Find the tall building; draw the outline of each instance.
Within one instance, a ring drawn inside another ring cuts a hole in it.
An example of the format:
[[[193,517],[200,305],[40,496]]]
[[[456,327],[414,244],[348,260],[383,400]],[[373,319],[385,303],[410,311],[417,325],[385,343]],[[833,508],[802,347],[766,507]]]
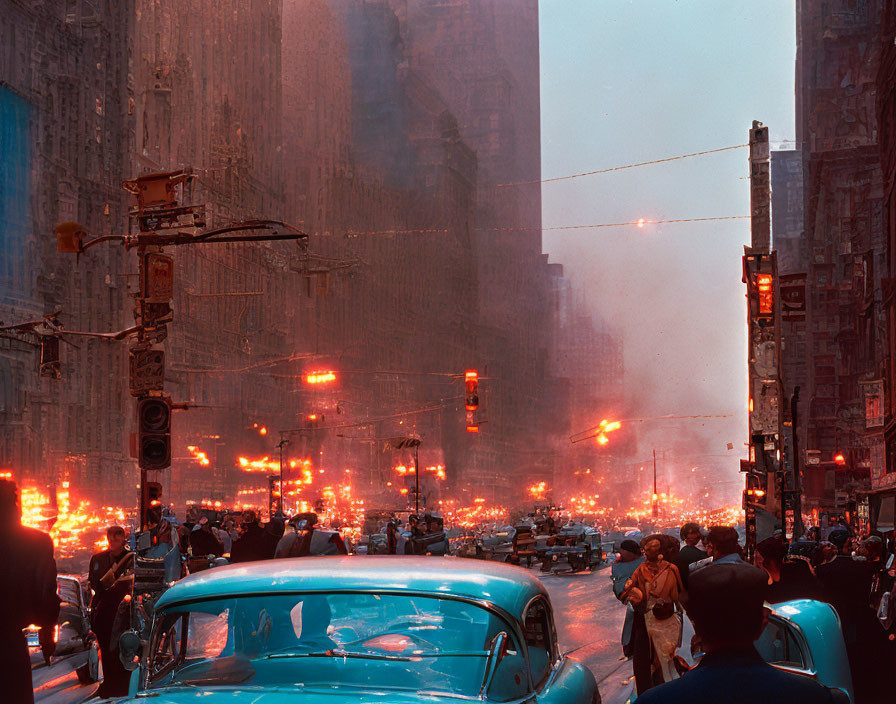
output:
[[[886,361],[884,397],[881,402],[884,409],[886,458],[883,474],[875,478],[874,487],[879,491],[871,509],[877,515],[876,522],[882,530],[887,530],[886,525],[892,526],[896,491],[896,297],[893,282],[896,271],[896,44],[893,40],[896,29],[896,7],[891,1],[883,4],[879,38],[881,52],[876,83],[877,93],[877,115],[881,165],[883,176],[883,201],[887,259],[885,273],[887,277],[883,302],[886,318]],[[883,510],[884,520],[880,520],[882,501],[887,507]]]
[[[473,250],[478,274],[478,303],[481,322],[477,355],[488,376],[488,405],[481,414],[487,422],[465,469],[466,482],[495,487],[495,492],[512,493],[522,477],[537,476],[551,470],[550,448],[563,428],[552,423],[555,405],[565,403],[563,386],[551,382],[547,373],[551,323],[551,274],[541,239],[540,96],[538,2],[531,0],[510,3],[499,0],[472,0],[468,2],[445,2],[438,0],[390,0],[365,4],[392,8],[391,29],[402,52],[400,69],[419,75],[437,91],[457,120],[459,133],[477,157]],[[377,119],[387,120],[387,111]]]
[[[784,399],[790,400],[798,386],[804,400],[808,392],[807,381],[806,273],[808,261],[803,219],[804,200],[803,195],[804,164],[802,150],[771,151],[771,193],[772,213],[771,220],[773,247],[776,251],[782,298],[782,356]],[[799,442],[805,433],[805,417],[798,416],[797,436]]]
[[[78,221],[94,235],[126,231],[127,204],[121,181],[129,175],[128,154],[135,119],[128,89],[129,45],[133,6],[129,0],[114,3],[50,0],[39,3],[5,3],[0,14],[0,209],[0,320],[9,326],[59,311],[58,320],[69,330],[104,332],[121,330],[133,323],[127,304],[132,285],[121,247],[98,247],[77,259],[72,254],[57,254],[53,228],[61,221]],[[61,481],[96,486],[100,500],[116,502],[133,493],[133,462],[128,458],[126,434],[132,414],[125,386],[126,360],[123,345],[85,337],[60,345],[61,379],[39,377],[36,340],[4,336],[0,338],[0,469],[20,480],[47,488]]]
[[[147,173],[192,168],[192,203],[203,203],[209,227],[263,217],[290,222],[309,233],[308,248],[286,243],[229,243],[170,248],[175,260],[174,320],[168,327],[165,388],[174,401],[191,407],[174,415],[172,469],[161,474],[166,500],[233,500],[235,489],[265,485],[283,449],[287,479],[310,466],[317,472],[305,499],[353,483],[391,506],[401,500],[392,465],[409,461],[390,441],[411,434],[421,435],[420,465],[446,467],[445,480],[461,498],[519,496],[526,478],[552,470],[569,424],[568,400],[574,384],[551,371],[548,352],[558,332],[557,269],[541,251],[538,14],[535,0],[509,4],[495,0],[448,3],[431,0],[183,0],[131,0],[114,4],[73,0],[14,5],[0,20],[6,51],[0,50],[0,151],[0,319],[9,324],[57,310],[67,328],[106,332],[131,326],[137,269],[133,252],[100,246],[81,256],[57,255],[51,229],[58,221],[77,220],[93,233],[125,232],[132,226],[121,181]],[[74,480],[109,502],[133,504],[136,467],[128,447],[134,408],[127,390],[126,345],[88,340],[62,347],[62,380],[38,378],[34,349],[4,336],[0,341],[0,470]],[[467,433],[461,375],[467,367],[480,370],[480,434]],[[304,383],[306,373],[335,369],[338,381],[325,388]]]
[[[796,136],[805,158],[804,200],[807,272],[807,392],[805,396],[806,431],[802,443],[808,454],[803,478],[809,508],[844,507],[856,494],[884,472],[883,419],[879,404],[885,357],[885,335],[882,286],[887,270],[883,208],[883,178],[880,165],[876,100],[881,1],[816,3],[804,0],[797,3]]]

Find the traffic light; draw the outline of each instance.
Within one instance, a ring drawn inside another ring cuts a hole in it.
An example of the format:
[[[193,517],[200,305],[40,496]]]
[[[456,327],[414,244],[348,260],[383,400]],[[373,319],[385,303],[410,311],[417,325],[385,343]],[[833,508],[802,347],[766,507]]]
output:
[[[164,396],[155,396],[141,399],[138,403],[138,462],[140,467],[144,469],[165,469],[171,465],[171,399]]]
[[[39,375],[43,377],[48,377],[57,379],[61,379],[61,366],[59,350],[59,338],[54,336],[40,336],[40,358]]]
[[[475,370],[466,370],[465,375],[466,394],[465,397],[465,406],[466,410],[471,412],[476,410],[479,406],[478,387],[478,372]]]
[[[758,309],[759,315],[773,315],[774,311],[773,286],[773,278],[771,274],[763,273],[757,273]]]
[[[161,483],[155,482],[146,482],[145,486],[146,494],[146,506],[150,508],[161,505],[162,491],[162,487]]]
[[[743,503],[744,509],[751,508],[765,508],[767,499],[767,475],[750,473],[746,475],[746,488],[744,492]]]
[[[155,329],[163,327],[172,320],[173,316],[170,304],[173,293],[173,258],[167,255],[151,252],[142,255],[140,268],[141,284],[141,294],[138,300],[139,323],[146,329]]]

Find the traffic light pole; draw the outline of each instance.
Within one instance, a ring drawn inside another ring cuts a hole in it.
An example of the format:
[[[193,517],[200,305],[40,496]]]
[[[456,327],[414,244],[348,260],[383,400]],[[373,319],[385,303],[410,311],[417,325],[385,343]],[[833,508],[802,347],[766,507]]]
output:
[[[755,120],[749,132],[750,156],[751,219],[751,245],[745,248],[742,280],[747,285],[748,325],[749,460],[742,462],[742,470],[747,473],[744,500],[747,558],[752,559],[757,544],[783,527],[784,480],[782,456],[785,450],[784,402],[781,370],[780,301],[776,253],[771,247],[770,212],[770,160],[768,128]]]
[[[284,223],[272,220],[252,220],[198,232],[183,232],[205,226],[205,210],[203,205],[180,205],[178,199],[192,193],[190,184],[195,175],[188,169],[174,172],[148,174],[123,183],[124,189],[137,196],[137,206],[129,213],[136,221],[139,232],[135,235],[105,235],[85,241],[86,230],[77,223],[62,223],[55,228],[58,251],[80,254],[90,247],[107,242],[119,242],[128,249],[136,247],[139,267],[139,284],[135,312],[137,337],[130,347],[130,393],[137,399],[136,455],[140,472],[139,499],[139,523],[141,531],[145,529],[150,508],[147,493],[148,479],[147,472],[167,469],[171,464],[171,412],[175,404],[164,394],[165,352],[161,345],[167,337],[167,324],[173,320],[171,305],[173,297],[173,258],[162,253],[163,246],[281,240],[299,240],[304,246],[309,236]],[[282,449],[281,445],[280,491],[282,508]],[[250,233],[268,230],[260,235]]]

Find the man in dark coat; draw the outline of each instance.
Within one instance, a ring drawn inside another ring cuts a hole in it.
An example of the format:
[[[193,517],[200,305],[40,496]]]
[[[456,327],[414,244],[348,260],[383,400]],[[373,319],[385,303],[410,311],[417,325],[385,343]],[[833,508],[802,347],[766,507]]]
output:
[[[782,671],[766,663],[759,654],[753,644],[765,627],[768,613],[763,604],[767,580],[767,572],[743,562],[718,564],[713,567],[692,572],[689,579],[690,589],[687,609],[697,634],[701,637],[705,652],[700,664],[677,679],[649,690],[638,697],[638,704],[754,704],[758,702],[790,702],[804,704],[824,704],[845,703],[849,700],[844,692],[827,688],[807,677]]]
[[[270,535],[265,532],[259,524],[257,515],[253,510],[248,510],[243,513],[240,538],[234,541],[231,553],[230,563],[235,563],[271,559],[274,555],[276,543],[272,544]]]
[[[211,529],[211,525],[207,517],[202,517],[194,527],[189,536],[189,543],[193,556],[198,557],[204,557],[210,555],[217,557],[221,557],[224,552],[224,547],[220,540],[215,536]]]
[[[848,549],[845,530],[838,530],[831,533],[841,554],[816,567],[816,575],[823,588],[824,599],[836,609],[840,619],[845,643],[852,671],[857,702],[876,702],[887,688],[885,680],[888,675],[888,668],[881,666],[881,659],[888,649],[889,643],[869,604],[873,574],[873,568],[866,560],[854,560],[851,555],[845,553]]]
[[[680,529],[680,537],[686,543],[680,550],[674,561],[674,563],[678,569],[684,587],[687,590],[690,565],[707,558],[707,553],[697,547],[703,537],[703,533],[700,527],[697,523],[687,523]]]
[[[0,528],[4,537],[0,541],[0,563],[5,571],[0,583],[0,669],[4,674],[2,681],[3,701],[32,704],[33,696],[30,656],[22,629],[32,624],[40,626],[40,643],[45,658],[49,658],[56,649],[52,636],[59,612],[59,599],[57,595],[56,572],[52,541],[47,534],[20,524],[21,516],[17,488],[14,482],[0,479]]]
[[[127,545],[127,535],[121,526],[110,526],[106,532],[108,548],[93,555],[89,567],[89,582],[94,593],[91,603],[91,625],[96,635],[103,667],[103,680],[97,693],[102,698],[128,695],[130,674],[123,666],[117,654],[117,643],[113,642],[115,630],[114,624],[120,604],[130,590],[130,584],[120,578],[133,568],[133,559]]]

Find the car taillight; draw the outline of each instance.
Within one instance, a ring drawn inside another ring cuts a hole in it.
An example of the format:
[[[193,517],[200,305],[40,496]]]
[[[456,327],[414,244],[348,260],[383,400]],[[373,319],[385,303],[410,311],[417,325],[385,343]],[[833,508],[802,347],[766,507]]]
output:
[[[54,631],[53,638],[54,643],[58,643],[59,635],[59,626],[57,623],[54,627]]]

